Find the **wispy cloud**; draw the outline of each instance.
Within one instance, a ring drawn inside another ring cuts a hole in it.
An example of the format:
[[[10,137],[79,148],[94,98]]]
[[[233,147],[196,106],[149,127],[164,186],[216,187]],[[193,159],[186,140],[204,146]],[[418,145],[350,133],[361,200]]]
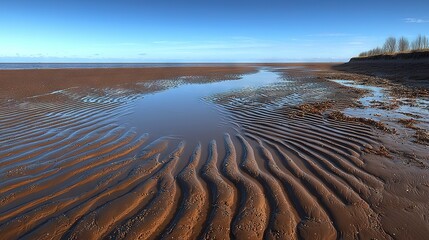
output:
[[[347,43],[350,45],[362,45],[365,43],[361,41],[352,41]]]
[[[404,22],[407,23],[429,23],[429,20],[425,19],[413,18],[404,18]]]
[[[99,43],[89,45],[92,47],[126,47],[139,46],[143,43],[131,42],[117,42],[115,43]]]
[[[351,36],[351,34],[345,33],[320,33],[316,34],[309,34],[306,36],[311,37],[342,37]]]
[[[155,41],[151,42],[154,44],[165,45],[180,45],[193,43],[189,41],[172,41],[166,40],[162,40],[160,41]]]

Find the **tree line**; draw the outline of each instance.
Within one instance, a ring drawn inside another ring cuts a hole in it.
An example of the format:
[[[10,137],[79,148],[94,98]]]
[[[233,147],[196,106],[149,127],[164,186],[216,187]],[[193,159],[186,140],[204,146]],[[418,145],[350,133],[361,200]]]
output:
[[[410,42],[407,38],[403,37],[396,39],[395,37],[391,37],[387,38],[383,46],[381,47],[377,47],[368,51],[363,52],[359,54],[359,57],[364,57],[385,54],[391,54],[403,52],[414,51],[429,50],[429,38],[423,35],[419,35],[414,41]]]

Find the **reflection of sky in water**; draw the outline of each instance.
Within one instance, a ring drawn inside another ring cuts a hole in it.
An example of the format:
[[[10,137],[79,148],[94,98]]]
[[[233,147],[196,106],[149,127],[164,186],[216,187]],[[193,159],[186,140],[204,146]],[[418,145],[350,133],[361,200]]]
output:
[[[400,119],[405,119],[414,118],[420,122],[418,126],[426,128],[429,127],[429,99],[423,98],[397,98],[390,96],[390,95],[386,88],[375,86],[371,86],[359,84],[351,80],[331,80],[345,86],[367,90],[370,92],[358,100],[366,107],[364,108],[349,108],[344,110],[345,114],[352,116],[370,118],[379,121],[387,121],[396,122]],[[380,102],[389,104],[396,100],[400,103],[399,108],[388,110],[382,109],[372,106],[372,102]],[[420,117],[411,117],[415,115]]]
[[[372,101],[384,102],[388,102],[390,98],[389,97],[386,93],[385,94],[384,88],[375,86],[362,85],[358,84],[351,80],[331,80],[345,86],[361,89],[370,91],[370,92],[358,100],[366,107],[371,106]]]
[[[135,126],[142,131],[159,136],[174,135],[201,140],[206,136],[211,137],[217,133],[222,134],[228,126],[222,115],[216,109],[217,105],[208,101],[203,100],[213,95],[230,92],[248,91],[275,84],[283,80],[275,73],[267,71],[261,71],[254,74],[245,75],[239,80],[234,80],[200,84],[191,83],[181,85],[161,91],[147,94],[142,98],[132,103],[135,106],[132,114],[127,116],[119,120],[134,127]]]

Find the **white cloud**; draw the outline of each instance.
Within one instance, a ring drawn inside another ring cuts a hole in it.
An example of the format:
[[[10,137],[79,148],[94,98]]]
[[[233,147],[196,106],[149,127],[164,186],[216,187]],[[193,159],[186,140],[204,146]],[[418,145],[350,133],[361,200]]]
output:
[[[177,45],[190,44],[193,42],[187,41],[174,41],[163,40],[159,41],[155,41],[151,42],[154,44],[167,45]]]
[[[321,33],[317,34],[312,34],[306,35],[309,37],[342,37],[351,36],[351,34],[343,33]]]
[[[406,18],[405,17],[404,22],[409,23],[429,23],[429,20],[424,19],[412,18]]]
[[[350,45],[362,45],[365,43],[361,41],[352,41],[347,43]]]

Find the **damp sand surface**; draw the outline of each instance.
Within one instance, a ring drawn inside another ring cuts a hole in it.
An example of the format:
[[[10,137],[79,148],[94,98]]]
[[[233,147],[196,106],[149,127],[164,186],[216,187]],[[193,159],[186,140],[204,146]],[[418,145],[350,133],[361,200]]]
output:
[[[325,76],[339,73],[330,69],[330,64],[254,64],[248,65],[149,67],[144,68],[0,70],[0,81],[4,87],[0,92],[0,234],[6,239],[150,239],[154,238],[171,239],[273,239],[386,239],[423,238],[429,234],[428,211],[429,183],[427,145],[424,138],[427,127],[427,98],[400,98],[390,95],[386,86],[370,86],[345,79],[334,81]],[[372,118],[397,129],[395,133],[382,131],[365,121],[343,121],[351,118]],[[349,118],[337,119],[329,117],[330,113],[339,111]],[[403,115],[416,121],[403,120]]]

